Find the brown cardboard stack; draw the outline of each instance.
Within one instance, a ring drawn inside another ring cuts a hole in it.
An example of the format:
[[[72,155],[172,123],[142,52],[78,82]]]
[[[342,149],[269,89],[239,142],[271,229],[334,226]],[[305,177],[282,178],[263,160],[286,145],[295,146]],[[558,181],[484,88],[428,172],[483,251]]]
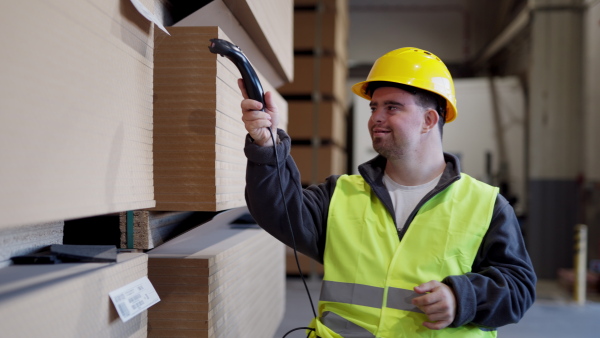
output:
[[[292,154],[300,169],[303,185],[322,182],[330,174],[341,174],[346,172],[346,96],[348,16],[348,5],[346,0],[324,0],[322,10],[318,9],[316,0],[295,0],[294,23],[295,77],[293,82],[283,86],[279,90],[289,101],[289,133],[293,141]]]
[[[278,87],[292,80],[294,67],[293,48],[293,0],[213,0],[200,9],[178,22],[173,26],[182,27],[219,26],[230,38],[232,42],[240,47],[256,69],[268,80],[273,87]]]
[[[56,2],[34,0],[23,2],[1,2],[2,25],[6,33],[0,39],[0,72],[2,79],[0,86],[0,152],[2,159],[0,170],[0,227],[40,223],[154,206],[152,163],[152,95],[153,41],[152,24],[138,13],[129,1],[107,0],[93,0],[89,1],[67,0]],[[143,0],[151,12],[154,7],[154,0]]]
[[[242,97],[236,81],[241,77],[235,65],[226,58],[210,53],[208,47],[210,38],[230,39],[217,27],[170,27],[171,36],[156,31],[154,82],[155,97],[154,102],[154,167],[156,210],[175,211],[217,211],[245,205],[244,195],[246,158],[243,153],[244,140],[246,133],[241,117],[240,104]],[[288,104],[274,91],[274,97],[285,116]],[[260,78],[265,90],[274,90],[265,79]]]
[[[326,177],[335,174],[342,174],[347,173],[346,166],[346,162],[347,158],[344,149],[334,144],[321,145],[317,148],[304,145],[292,145],[291,154],[295,161],[301,174],[307,178],[302,178],[302,184],[309,184],[308,178],[315,176],[319,179],[316,183],[323,182]]]
[[[178,237],[149,252],[149,278],[161,298],[161,302],[149,309],[149,337],[272,337],[283,315],[285,299],[284,256],[283,245],[260,228],[236,229],[230,228],[231,222],[248,212],[245,207],[226,211],[217,215],[213,220]]]
[[[233,14],[266,58],[268,62],[283,79],[287,82],[293,79],[294,74],[293,65],[293,31],[294,27],[290,24],[293,19],[293,0],[222,0]]]
[[[147,310],[125,322],[120,319],[109,297],[110,292],[137,280],[147,275],[148,261],[147,254],[123,253],[117,256],[117,263],[74,263],[50,265],[13,265],[0,270],[0,332],[3,337],[117,337],[147,337]]]
[[[320,33],[319,37],[321,46],[328,52],[338,57],[343,63],[347,58],[347,54],[348,24],[349,24],[347,0],[331,0],[323,1],[323,12],[319,14],[315,7],[317,4],[318,0],[295,0],[294,3],[296,7],[294,14],[294,51],[312,51],[316,43],[316,34],[317,24],[320,24]],[[320,14],[320,23],[317,23]]]

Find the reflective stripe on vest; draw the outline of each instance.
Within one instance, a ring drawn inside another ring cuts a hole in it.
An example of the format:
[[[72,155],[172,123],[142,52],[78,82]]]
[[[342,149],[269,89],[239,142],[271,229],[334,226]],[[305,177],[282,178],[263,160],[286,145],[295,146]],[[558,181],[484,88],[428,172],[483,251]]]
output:
[[[450,275],[461,275],[469,272],[478,249],[489,226],[498,189],[487,185],[462,174],[462,178],[426,202],[420,209],[400,243],[392,216],[361,176],[340,175],[330,205],[324,259],[325,273],[319,305],[319,316],[316,320],[317,335],[324,337],[441,337],[452,334],[462,337],[495,337],[496,331],[484,331],[474,326],[429,330],[421,324],[429,319],[419,309],[412,305],[411,300],[419,295],[412,290],[416,286],[431,280],[440,280]],[[320,335],[319,328],[327,333]]]
[[[381,308],[384,293],[385,289],[366,285],[328,281],[324,280],[321,287],[320,301],[324,301],[351,304],[377,308]],[[420,313],[424,313],[412,304],[412,299],[419,296],[415,291],[390,287],[388,290],[386,306],[391,308]]]
[[[320,319],[323,324],[345,338],[366,338],[375,337],[374,335],[365,329],[342,317],[333,312],[326,311],[322,313]]]

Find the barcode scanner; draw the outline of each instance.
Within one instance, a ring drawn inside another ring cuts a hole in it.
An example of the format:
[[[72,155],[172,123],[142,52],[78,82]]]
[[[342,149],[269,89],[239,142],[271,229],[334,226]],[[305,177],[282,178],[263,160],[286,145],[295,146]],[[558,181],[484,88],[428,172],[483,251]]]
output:
[[[210,52],[220,55],[227,58],[234,63],[240,72],[249,98],[261,102],[263,105],[262,111],[265,108],[264,93],[261,83],[254,69],[240,48],[232,43],[222,39],[213,38],[209,40],[211,43],[209,47]]]

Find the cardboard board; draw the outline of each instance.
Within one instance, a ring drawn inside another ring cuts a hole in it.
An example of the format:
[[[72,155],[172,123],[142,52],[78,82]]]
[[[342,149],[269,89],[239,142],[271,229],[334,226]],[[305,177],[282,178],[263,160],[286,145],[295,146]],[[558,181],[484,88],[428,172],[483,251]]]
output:
[[[230,227],[231,222],[248,212],[245,207],[226,211],[217,215],[214,219],[176,238],[149,252],[149,277],[163,301],[149,310],[149,337],[177,336],[192,337],[272,337],[283,315],[285,282],[284,275],[284,246],[261,229],[256,228],[244,229],[235,229]]]
[[[294,13],[294,50],[298,52],[314,51],[319,46],[325,54],[334,55],[346,61],[348,53],[348,15],[347,11],[326,8],[321,13],[313,9],[303,10],[296,10]]]
[[[176,27],[189,26],[195,27],[202,26],[218,26],[233,40],[229,40],[239,46],[253,63],[256,69],[263,74],[275,88],[293,80],[293,0],[215,0],[175,24]]]
[[[3,2],[0,6],[3,18],[0,24],[8,33],[1,39],[0,70],[2,74],[0,108],[0,152],[3,163],[0,167],[0,210],[3,216],[0,220],[0,227],[20,226],[154,206],[152,163],[152,93],[153,41],[152,24],[138,13],[129,1],[84,1],[66,0],[58,3],[36,0],[25,2]],[[155,2],[144,0],[145,5],[152,11]]]
[[[321,146],[316,149],[309,145],[305,146],[299,145],[294,145],[291,149],[291,155],[296,163],[301,175],[301,183],[306,185],[320,183],[324,181],[329,175],[338,175],[347,173],[347,159],[345,151],[341,148],[335,145],[331,145]]]
[[[15,265],[0,269],[0,324],[3,336],[10,337],[145,337],[147,333],[147,310],[123,323],[109,297],[109,293],[147,275],[148,259],[145,254],[135,253],[118,254],[117,263],[70,263],[51,265]]]
[[[346,116],[341,104],[335,101],[322,101],[319,105],[312,101],[300,100],[291,100],[289,103],[289,124],[288,133],[293,140],[311,140],[314,135],[318,135],[322,142],[327,142],[331,141],[335,144],[341,147],[345,147],[346,143],[346,133],[347,125]],[[315,126],[314,115],[318,115],[318,119]]]
[[[318,94],[324,99],[332,99],[344,104],[346,103],[346,80],[348,72],[345,61],[330,55],[326,55],[318,57],[311,55],[295,55],[295,76],[294,81],[279,88],[279,92],[283,95],[288,96],[308,96]],[[317,64],[316,60],[320,60]]]
[[[154,81],[155,91],[154,110],[156,127],[154,131],[154,170],[155,192],[157,204],[154,210],[173,211],[218,211],[246,205],[243,194],[246,160],[243,151],[246,133],[241,117],[240,104],[242,96],[236,82],[241,76],[233,63],[226,58],[210,53],[208,47],[210,38],[230,39],[217,27],[170,27],[171,37],[159,31],[156,32]],[[282,118],[281,127],[285,129],[287,121],[287,103],[259,73],[264,90],[272,92]]]

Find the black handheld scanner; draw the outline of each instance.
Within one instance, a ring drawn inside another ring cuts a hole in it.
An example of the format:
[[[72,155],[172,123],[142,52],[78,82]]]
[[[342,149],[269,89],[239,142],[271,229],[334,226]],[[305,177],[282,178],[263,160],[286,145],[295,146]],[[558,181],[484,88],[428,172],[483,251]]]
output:
[[[240,72],[249,98],[261,102],[263,105],[263,111],[265,106],[264,97],[264,92],[258,76],[247,58],[239,47],[226,40],[214,38],[210,40],[211,43],[209,47],[210,52],[226,57],[233,62]]]

